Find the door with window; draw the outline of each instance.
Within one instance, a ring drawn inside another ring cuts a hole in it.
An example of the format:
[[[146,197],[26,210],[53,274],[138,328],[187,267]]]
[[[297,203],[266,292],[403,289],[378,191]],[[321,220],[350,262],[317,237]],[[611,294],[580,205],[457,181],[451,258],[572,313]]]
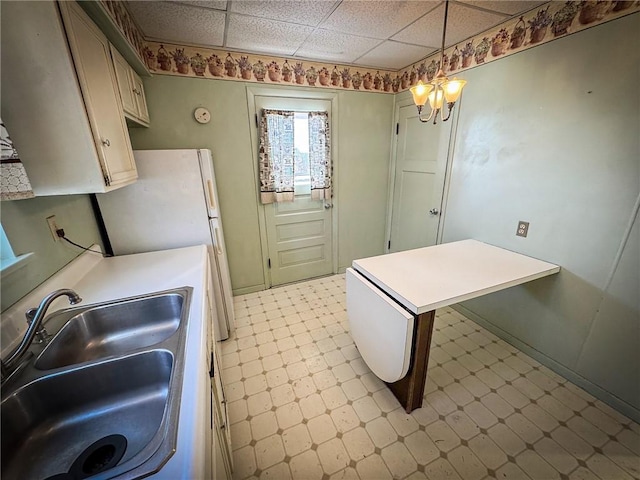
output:
[[[437,125],[419,122],[416,106],[412,104],[398,107],[398,127],[392,212],[389,251],[394,252],[435,245],[439,226],[449,142],[453,120],[446,122],[438,121]]]
[[[269,260],[268,264],[271,287],[326,275],[333,273],[333,243],[332,239],[333,205],[330,190],[320,192],[312,183],[315,156],[329,141],[329,134],[322,125],[323,121],[330,130],[331,101],[325,100],[255,96],[258,136],[265,133],[263,122],[268,121],[263,112],[284,111],[287,116],[286,135],[290,135],[289,129],[293,129],[293,154],[285,169],[292,168],[292,183],[290,191],[276,195],[271,204],[261,196],[263,201]],[[268,132],[273,143],[279,143],[275,127]]]

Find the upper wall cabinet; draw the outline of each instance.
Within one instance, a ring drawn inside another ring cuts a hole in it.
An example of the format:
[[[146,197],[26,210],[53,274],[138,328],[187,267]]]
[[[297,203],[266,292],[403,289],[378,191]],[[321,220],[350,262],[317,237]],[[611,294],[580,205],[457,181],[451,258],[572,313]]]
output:
[[[118,87],[122,102],[125,117],[136,124],[144,126],[149,126],[150,121],[144,91],[142,80],[119,52],[111,45],[111,51],[114,64]]]
[[[102,33],[75,2],[3,2],[1,21],[2,47],[1,94],[2,98],[1,115],[12,135],[36,195],[50,195],[106,192],[134,182],[137,175],[108,41]]]

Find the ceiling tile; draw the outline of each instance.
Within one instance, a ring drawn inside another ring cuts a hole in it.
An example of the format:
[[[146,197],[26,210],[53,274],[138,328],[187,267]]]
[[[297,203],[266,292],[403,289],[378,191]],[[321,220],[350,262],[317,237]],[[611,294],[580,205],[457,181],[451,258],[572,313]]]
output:
[[[331,12],[335,5],[335,1],[331,0],[318,1],[316,0],[291,0],[287,1],[271,0],[234,0],[231,4],[231,11],[248,15],[288,22],[306,25],[317,26],[323,18]]]
[[[452,3],[449,7],[446,37],[446,45],[450,46],[488,29],[505,20],[507,16],[499,14],[494,14]],[[426,15],[403,31],[392,37],[393,40],[433,47],[440,48],[442,40],[442,34],[444,14],[444,3],[436,9]]]
[[[314,31],[313,27],[241,15],[230,14],[226,42],[226,47],[253,52],[259,52],[280,55],[293,55],[303,42]]]
[[[317,29],[304,43],[296,53],[296,56],[339,63],[351,63],[356,59],[379,44],[379,40],[340,33],[322,29]]]
[[[172,0],[172,3],[185,4],[200,7],[221,10],[226,10],[227,6],[227,0]]]
[[[347,0],[342,2],[330,16],[320,26],[324,28],[340,32],[382,39],[387,39],[436,6],[438,2],[430,1],[373,1]]]
[[[491,10],[511,15],[514,15],[522,13],[532,9],[546,2],[544,1],[531,1],[509,0],[500,0],[496,1],[486,0],[461,0],[460,3],[462,3],[482,8],[487,10]]]
[[[406,44],[390,41],[386,41],[380,45],[356,60],[355,64],[360,65],[371,66],[383,69],[397,70],[424,58],[435,51],[433,48]]]
[[[216,10],[193,7],[193,6],[164,2],[128,2],[128,8],[146,37],[158,39],[170,42],[216,46],[222,46],[224,35],[225,13]]]

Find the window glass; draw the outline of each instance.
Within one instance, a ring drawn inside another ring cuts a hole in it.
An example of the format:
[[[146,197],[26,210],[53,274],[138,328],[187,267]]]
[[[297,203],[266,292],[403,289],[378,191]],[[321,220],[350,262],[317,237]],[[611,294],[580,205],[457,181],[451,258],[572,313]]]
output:
[[[309,162],[309,138],[308,115],[306,112],[295,112],[294,123],[294,158],[295,164],[294,189],[295,195],[309,195],[311,191],[310,171]]]

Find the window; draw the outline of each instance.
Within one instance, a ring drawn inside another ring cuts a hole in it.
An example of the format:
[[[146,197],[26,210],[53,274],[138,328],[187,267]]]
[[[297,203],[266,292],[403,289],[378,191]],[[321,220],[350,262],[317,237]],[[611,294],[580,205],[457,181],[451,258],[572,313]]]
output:
[[[26,264],[33,254],[29,253],[17,256],[15,255],[7,237],[1,224],[0,227],[0,272],[4,275],[8,274],[16,270],[25,264]]]
[[[260,186],[262,204],[293,201],[296,195],[309,195],[316,200],[331,198],[331,183],[332,166],[330,148],[329,123],[329,115],[326,111],[308,112],[262,109],[259,142]]]

